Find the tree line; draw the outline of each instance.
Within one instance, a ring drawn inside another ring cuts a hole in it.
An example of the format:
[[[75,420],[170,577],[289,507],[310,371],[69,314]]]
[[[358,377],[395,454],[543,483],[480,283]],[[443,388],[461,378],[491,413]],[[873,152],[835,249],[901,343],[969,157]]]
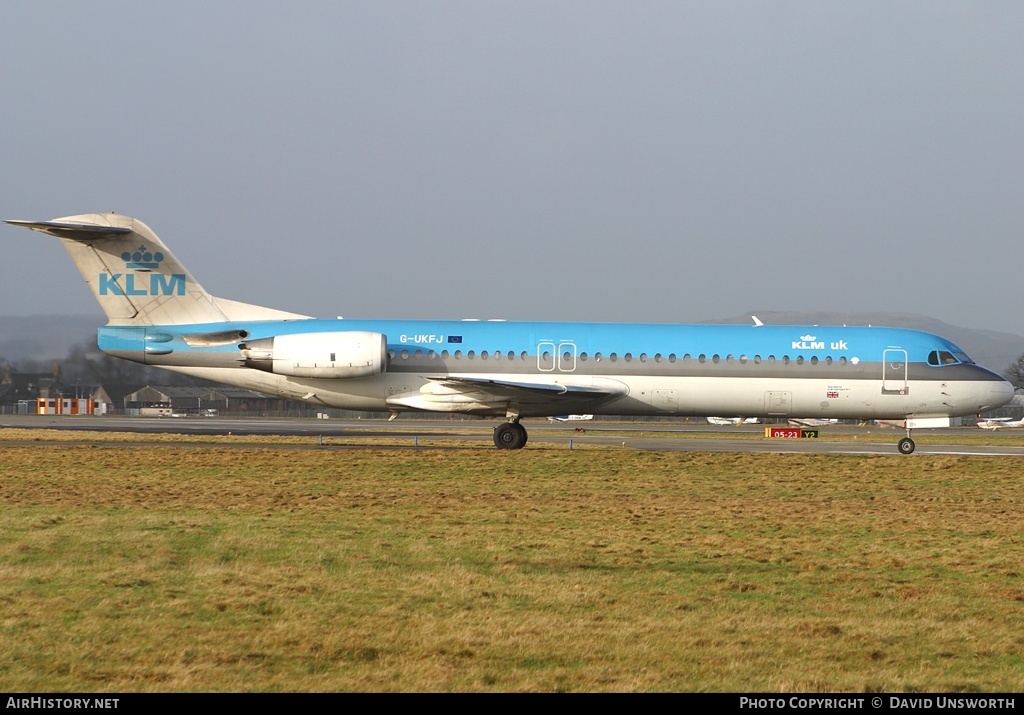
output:
[[[100,385],[106,388],[125,387],[127,392],[152,384],[182,386],[210,386],[216,384],[209,381],[110,356],[98,349],[95,341],[88,340],[72,347],[63,359],[27,359],[9,362],[0,357],[0,365],[9,366],[12,372],[23,373],[50,373],[58,376],[62,385]]]

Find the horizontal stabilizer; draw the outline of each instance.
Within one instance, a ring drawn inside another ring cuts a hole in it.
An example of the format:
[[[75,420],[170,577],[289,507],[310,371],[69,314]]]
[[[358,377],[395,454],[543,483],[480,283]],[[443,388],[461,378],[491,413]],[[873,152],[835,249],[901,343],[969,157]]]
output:
[[[6,223],[24,227],[43,232],[57,237],[80,241],[95,239],[111,238],[131,233],[133,229],[126,227],[105,226],[93,224],[76,224],[51,221],[45,221],[5,220]]]

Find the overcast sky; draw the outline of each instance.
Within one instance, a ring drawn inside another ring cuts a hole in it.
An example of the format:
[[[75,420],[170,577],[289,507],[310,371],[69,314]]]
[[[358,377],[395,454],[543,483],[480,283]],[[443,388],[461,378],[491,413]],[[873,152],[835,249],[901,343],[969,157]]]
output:
[[[1024,333],[1024,4],[1018,0],[598,2],[551,1],[95,2],[33,0],[0,4],[0,218],[44,220],[79,213],[117,211],[146,221],[212,294],[308,314],[360,318],[484,318],[688,323],[760,309],[918,312],[957,325]],[[101,314],[57,239],[5,225],[0,228],[0,315]]]

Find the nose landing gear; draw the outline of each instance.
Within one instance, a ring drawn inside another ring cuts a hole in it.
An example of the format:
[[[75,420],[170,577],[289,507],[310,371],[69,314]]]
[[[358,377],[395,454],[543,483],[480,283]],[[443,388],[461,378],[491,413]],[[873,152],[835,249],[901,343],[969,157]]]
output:
[[[908,431],[908,436],[900,440],[897,445],[898,451],[902,454],[910,454],[914,452],[916,446],[913,440],[909,436],[909,429]]]

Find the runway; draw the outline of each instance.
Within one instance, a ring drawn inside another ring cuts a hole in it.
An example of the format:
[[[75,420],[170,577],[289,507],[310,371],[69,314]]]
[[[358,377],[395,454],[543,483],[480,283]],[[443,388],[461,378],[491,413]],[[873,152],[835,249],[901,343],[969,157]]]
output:
[[[161,417],[18,415],[0,415],[0,428],[215,436],[254,435],[309,436],[309,447],[364,448],[381,439],[380,446],[429,448],[458,442],[492,444],[491,432],[497,420],[441,420],[402,418],[392,421],[377,419],[345,419]],[[569,448],[597,445],[656,451],[688,452],[693,451],[751,453],[806,453],[884,455],[899,456],[895,446],[903,431],[894,429],[837,425],[821,428],[817,439],[765,439],[763,425],[719,426],[697,423],[645,423],[604,421],[564,423],[552,423],[545,420],[524,421],[531,445],[539,444]],[[989,444],[965,444],[978,438],[980,432],[967,428],[916,431],[917,447],[914,455],[939,455],[1024,457],[1024,446],[1015,446],[1011,434],[1007,444],[999,444],[1004,435],[987,435]],[[934,443],[936,437],[944,437],[941,444],[921,444],[924,434]]]

